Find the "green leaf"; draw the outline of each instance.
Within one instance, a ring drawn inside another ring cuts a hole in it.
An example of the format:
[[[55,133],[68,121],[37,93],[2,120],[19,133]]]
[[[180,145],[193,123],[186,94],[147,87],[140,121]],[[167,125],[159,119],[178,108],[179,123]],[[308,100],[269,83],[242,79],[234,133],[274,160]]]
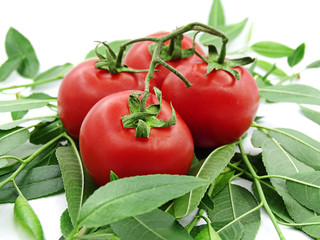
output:
[[[34,80],[35,82],[40,81],[48,80],[50,79],[55,80],[63,78],[66,74],[73,66],[74,65],[70,63],[66,63],[62,65],[58,65],[53,67],[38,75],[36,77]]]
[[[176,218],[181,218],[188,215],[197,208],[206,191],[208,187],[223,170],[231,159],[235,152],[235,144],[229,144],[231,145],[226,145],[216,149],[202,162],[201,161],[201,166],[198,171],[194,175],[198,178],[208,179],[208,184],[200,187],[175,200],[174,204],[175,214]]]
[[[207,226],[207,227],[200,231],[198,235],[195,238],[195,240],[222,240],[222,239],[219,235],[213,228],[209,223]],[[234,240],[236,240],[237,239],[231,238]]]
[[[303,231],[307,233],[312,237],[318,239],[320,238],[320,226],[319,228],[320,222],[320,216],[314,216],[302,222],[305,223],[311,223],[311,224],[307,226],[303,226],[302,229]],[[312,224],[312,223],[316,223],[317,224]]]
[[[65,131],[65,130],[62,123],[60,119],[58,119],[52,122],[42,122],[36,125],[34,129],[30,134],[30,139],[29,139],[32,144],[44,144],[56,137]]]
[[[242,187],[232,184],[227,186],[213,198],[214,203],[215,207],[214,211],[207,213],[211,221],[213,226],[218,232],[220,235],[220,230],[229,223],[249,211],[258,206],[257,202],[253,196],[249,191]],[[243,225],[243,235],[241,239],[245,239],[247,240],[251,239],[254,240],[260,226],[260,211],[258,210],[244,217],[238,221]]]
[[[320,204],[319,200],[320,194],[320,173],[319,171],[315,171],[313,172],[298,173],[290,176],[292,178],[299,181],[314,185],[315,187],[292,181],[287,180],[287,184],[288,190],[292,197],[296,200],[302,205],[318,213],[320,213]]]
[[[281,85],[267,86],[259,89],[260,95],[263,99],[264,98],[269,101],[274,102],[290,102],[304,104],[320,105],[320,91],[317,89],[310,86],[305,85],[301,84],[290,84],[288,85]]]
[[[87,200],[83,205],[80,213],[79,226],[95,227],[108,224],[133,216],[146,213],[159,207],[170,200],[180,196],[192,190],[201,186],[207,185],[207,181],[203,179],[190,176],[170,175],[146,175],[120,179],[109,183],[95,191]],[[144,200],[148,198],[148,202]]]
[[[0,82],[1,82],[7,79],[13,71],[17,69],[20,64],[21,64],[22,60],[21,56],[11,56],[13,57],[9,57],[0,67]]]
[[[63,180],[67,203],[68,203],[68,211],[72,222],[75,227],[79,216],[81,207],[83,203],[84,187],[84,176],[82,162],[78,151],[75,147],[71,146],[64,147],[60,147],[56,150],[56,154],[61,170]]]
[[[320,125],[320,112],[306,107],[301,105],[300,104],[301,111],[304,116],[311,120],[319,125]]]
[[[193,239],[181,225],[169,214],[162,211],[158,209],[156,209],[148,213],[128,218],[115,223],[111,224],[111,226],[115,233],[123,240],[129,240],[133,239],[137,240],[141,239],[142,240],[146,239],[150,240],[161,239],[167,239],[184,240]]]
[[[300,132],[296,130],[291,129],[279,128],[280,129],[269,130],[268,133],[277,140],[284,149],[301,162],[315,169],[316,170],[320,170],[320,142],[319,142]]]
[[[264,56],[272,58],[279,58],[286,57],[290,56],[293,52],[294,50],[285,45],[276,42],[268,41],[263,41],[253,44],[251,47],[252,50],[261,55]]]
[[[23,110],[25,111],[21,111],[11,112],[11,116],[12,120],[18,120],[23,118],[28,112],[28,110]]]
[[[15,120],[11,122],[5,123],[0,125],[0,129],[2,130],[6,130],[14,128],[24,123],[31,121],[37,120],[41,120],[41,122],[51,122],[55,120],[56,118],[56,116],[47,117],[39,116],[41,117],[37,117],[27,118]]]
[[[58,193],[63,191],[63,184],[60,169],[56,164],[51,166],[47,166],[37,167],[30,169],[26,170],[22,170],[19,174],[15,179],[16,183],[26,199],[34,199]],[[0,190],[0,203],[14,202],[17,196],[15,188],[11,182],[2,187]],[[0,182],[9,176],[5,175],[0,178]]]
[[[46,106],[52,99],[19,99],[15,100],[12,100],[0,101],[0,112],[11,112],[27,110],[32,109],[40,108]]]
[[[3,155],[9,152],[14,149],[23,144],[28,140],[29,136],[29,131],[25,128],[18,127],[8,130],[0,130],[0,155]]]
[[[9,58],[11,57],[20,56],[22,60],[22,61],[17,70],[20,75],[26,78],[34,78],[36,75],[39,69],[39,62],[32,46],[28,39],[27,39],[20,33],[15,29],[14,28],[10,28],[6,35],[5,44],[6,52]]]
[[[309,66],[308,64],[306,68],[309,69],[315,68],[319,68],[320,66],[320,60],[316,60],[318,61],[315,61],[309,64]]]
[[[35,240],[43,240],[44,238],[42,228],[39,220],[35,213],[25,198],[21,196],[18,196],[15,202],[14,207],[14,214],[15,218],[31,235]]]
[[[307,172],[314,171],[312,168],[305,165],[297,160],[288,153],[272,138],[267,137],[266,135],[258,131],[254,131],[252,138],[252,142],[255,147],[261,147],[262,149],[263,162],[269,175],[277,175],[290,177],[292,175],[296,173],[303,172]],[[285,180],[276,178],[269,179],[275,188],[278,193],[282,198],[291,217],[297,222],[301,222],[306,219],[311,217],[315,214],[303,206],[294,199],[288,192]]]
[[[111,48],[113,52],[118,53],[119,49],[120,49],[120,45],[130,40],[128,40],[128,39],[126,40],[118,40],[107,43],[110,48]],[[96,51],[96,48],[95,48],[89,52],[86,56],[85,59],[87,59],[98,58],[95,51]],[[99,46],[97,50],[100,54],[104,54],[105,52],[105,46],[101,45],[102,46]],[[126,48],[125,53],[130,47],[130,46]]]
[[[83,236],[78,236],[79,240],[120,240],[120,239],[114,232],[109,225],[104,227],[100,228],[96,231],[90,233]]]
[[[290,67],[292,67],[296,65],[303,59],[305,51],[305,43],[303,43],[297,47],[292,53],[292,54],[288,56],[288,63]]]
[[[229,41],[231,41],[235,39],[240,35],[244,28],[248,20],[247,18],[241,21],[241,22],[229,25],[219,26],[218,29],[223,32],[228,37]],[[205,33],[201,35],[200,39],[200,43],[204,45],[212,44],[218,47],[221,46],[221,41],[219,37],[209,34]]]
[[[276,66],[274,67],[274,64],[270,63],[266,61],[260,60],[256,60],[257,66],[258,66],[268,72],[273,68],[275,69],[272,70],[271,74],[281,77],[285,77],[288,76],[284,71],[277,67]]]
[[[224,10],[222,4],[220,0],[214,0],[212,4],[211,9],[209,14],[208,25],[214,27],[222,26],[225,25],[225,19]]]
[[[70,216],[67,208],[62,214],[60,218],[60,228],[61,232],[66,239],[71,232],[72,232],[73,228],[73,227]]]

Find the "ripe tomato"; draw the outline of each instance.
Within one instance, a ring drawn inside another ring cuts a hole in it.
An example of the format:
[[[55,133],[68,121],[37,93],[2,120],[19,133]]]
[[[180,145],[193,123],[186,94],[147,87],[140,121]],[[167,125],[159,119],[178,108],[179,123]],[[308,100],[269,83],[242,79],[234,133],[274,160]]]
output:
[[[123,62],[127,65],[132,68],[139,69],[148,69],[151,61],[152,57],[149,51],[149,46],[154,42],[150,41],[142,41],[134,44],[132,46],[128,51],[125,56]],[[158,88],[161,89],[162,83],[165,78],[170,72],[169,70],[161,65],[160,65],[155,68],[160,71],[154,71],[154,79]],[[167,61],[168,64],[175,68],[182,63],[188,61],[199,58],[195,54],[193,56],[179,60],[171,61]],[[182,49],[192,48],[193,41],[189,36],[184,36],[182,42]],[[161,32],[149,35],[149,37],[160,37],[169,33],[167,32]],[[196,43],[195,48],[200,54],[204,55],[204,53],[200,46]],[[165,43],[165,44],[169,44],[169,41]]]
[[[120,178],[137,175],[156,174],[187,174],[193,159],[194,149],[192,136],[187,126],[177,113],[177,123],[169,127],[155,128],[151,129],[149,138],[135,137],[135,128],[124,128],[122,124],[121,117],[129,114],[128,100],[129,96],[133,91],[123,91],[108,96],[99,101],[88,113],[82,125],[80,133],[80,151],[84,164],[92,178],[98,185],[102,185],[108,182],[111,170]],[[163,99],[161,111],[157,118],[164,120],[168,120],[171,116],[171,106]],[[152,94],[147,101],[147,106],[157,103],[157,98]]]
[[[95,64],[98,59],[92,59],[81,63],[72,69],[64,78],[60,86],[58,94],[58,109],[59,115],[64,126],[69,133],[69,134],[78,139],[81,124],[88,111],[89,111],[94,104],[104,97],[112,93],[127,90],[144,90],[144,78],[146,73],[127,73],[123,72],[115,74],[111,74],[106,70],[96,68]],[[151,87],[155,85],[153,81],[149,82]]]
[[[247,131],[255,117],[259,103],[259,92],[255,81],[249,72],[244,67],[238,67],[232,68],[241,73],[241,77],[238,81],[234,76],[223,70],[214,70],[206,76],[207,64],[200,59],[197,63],[181,65],[176,69],[191,82],[192,86],[188,88],[185,85],[177,76],[172,73],[169,74],[162,85],[163,98],[168,101],[172,102],[173,106],[187,124],[194,138],[195,146],[205,148],[213,148],[236,141]]]

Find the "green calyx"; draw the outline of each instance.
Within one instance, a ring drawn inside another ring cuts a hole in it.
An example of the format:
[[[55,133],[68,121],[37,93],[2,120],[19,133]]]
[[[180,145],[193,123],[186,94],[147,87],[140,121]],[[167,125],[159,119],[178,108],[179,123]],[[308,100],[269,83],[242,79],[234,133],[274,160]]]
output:
[[[149,70],[143,70],[133,69],[126,66],[127,65],[121,66],[122,65],[117,62],[119,60],[114,52],[109,45],[105,42],[98,42],[97,47],[96,45],[95,52],[96,54],[100,60],[96,62],[95,67],[99,69],[101,69],[108,70],[111,74],[115,74],[121,72],[146,72]],[[98,50],[98,46],[102,43],[104,47],[105,45],[105,56],[99,53]]]
[[[128,101],[130,112],[130,114],[125,116],[121,118],[122,122],[124,128],[136,128],[136,137],[149,138],[151,128],[154,127],[158,128],[167,127],[171,126],[176,124],[176,116],[175,111],[171,105],[172,109],[172,113],[171,118],[167,121],[158,119],[157,117],[161,111],[162,99],[162,94],[160,90],[154,87],[155,94],[159,102],[158,104],[153,104],[145,108],[147,99],[150,95],[150,93],[145,91],[142,96],[141,100],[138,100],[142,93],[137,92],[130,94]]]
[[[218,52],[215,46],[213,45],[208,45],[209,58],[205,58],[201,56],[200,56],[204,61],[208,63],[207,71],[206,75],[207,75],[214,70],[218,70],[221,69],[232,74],[238,81],[241,77],[239,72],[233,69],[234,67],[246,65],[252,63],[256,59],[254,59],[250,57],[246,57],[235,59],[231,59],[225,60],[225,50],[223,46],[219,55]]]

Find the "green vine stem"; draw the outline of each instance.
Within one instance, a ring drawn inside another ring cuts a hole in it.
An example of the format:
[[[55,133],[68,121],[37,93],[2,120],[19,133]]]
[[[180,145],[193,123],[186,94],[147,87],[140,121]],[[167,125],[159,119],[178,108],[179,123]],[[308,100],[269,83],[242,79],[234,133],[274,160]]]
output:
[[[259,176],[256,173],[247,156],[244,149],[241,139],[240,138],[238,145],[244,162],[253,178],[253,182],[254,182],[257,188],[258,193],[260,198],[260,200],[263,206],[270,218],[278,234],[280,239],[283,240],[285,239],[283,234],[278,224],[278,222],[270,207],[269,206],[264,194],[261,184],[259,180]]]

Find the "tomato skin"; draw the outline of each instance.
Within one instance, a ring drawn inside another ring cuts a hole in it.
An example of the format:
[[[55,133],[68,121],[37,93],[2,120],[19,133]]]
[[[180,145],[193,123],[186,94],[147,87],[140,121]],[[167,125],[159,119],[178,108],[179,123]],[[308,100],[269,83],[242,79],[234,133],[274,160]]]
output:
[[[154,42],[150,41],[143,41],[133,44],[132,47],[128,51],[125,56],[123,60],[124,64],[125,64],[132,68],[139,69],[149,69],[149,67],[152,57],[149,51],[149,46]],[[154,71],[154,79],[158,88],[161,89],[162,83],[163,81],[170,72],[171,71],[161,65],[160,65],[155,68],[160,71]],[[192,61],[198,58],[198,56],[194,55],[193,56],[179,60],[167,61],[168,64],[175,68],[181,64],[188,61]],[[187,36],[184,36],[182,42],[182,49],[192,48],[193,40]],[[169,32],[160,32],[153,34],[147,36],[149,37],[160,37],[169,34]],[[200,46],[196,43],[195,48],[202,56],[204,53]],[[169,44],[169,41],[165,43],[165,44]]]
[[[98,69],[95,67],[95,63],[100,59],[92,59],[81,63],[72,69],[64,78],[60,86],[58,94],[58,111],[62,122],[69,134],[78,139],[81,125],[84,118],[94,104],[107,95],[117,92],[131,89],[142,90],[144,89],[144,81],[145,73],[127,73],[123,72],[115,74],[112,74],[106,70]],[[152,80],[149,85],[153,86],[155,85]]]
[[[88,113],[82,125],[80,133],[80,151],[84,164],[94,181],[99,185],[103,185],[111,180],[109,178],[111,170],[120,178],[138,175],[155,174],[186,174],[190,167],[193,159],[194,151],[194,146],[192,136],[189,129],[177,113],[177,124],[172,126],[161,128],[152,128],[150,134],[149,138],[145,138],[135,137],[135,128],[123,128],[121,117],[129,114],[128,99],[129,95],[133,91],[124,91],[107,96],[99,101]],[[167,120],[171,117],[171,106],[163,99],[161,112],[157,118]],[[147,101],[147,106],[158,102],[156,98],[152,93],[152,99]]]
[[[191,131],[194,139],[195,146],[202,148],[214,148],[231,143],[237,140],[247,131],[255,117],[259,104],[259,94],[257,84],[249,72],[244,67],[235,67],[234,69],[240,72],[241,76],[240,80],[235,79],[232,75],[222,70],[215,70],[205,76],[207,69],[207,64],[203,62],[182,65],[176,69],[191,82],[192,86],[187,88],[181,80],[172,73],[167,76],[162,86],[163,98],[168,101],[172,101],[174,107],[187,124]]]

